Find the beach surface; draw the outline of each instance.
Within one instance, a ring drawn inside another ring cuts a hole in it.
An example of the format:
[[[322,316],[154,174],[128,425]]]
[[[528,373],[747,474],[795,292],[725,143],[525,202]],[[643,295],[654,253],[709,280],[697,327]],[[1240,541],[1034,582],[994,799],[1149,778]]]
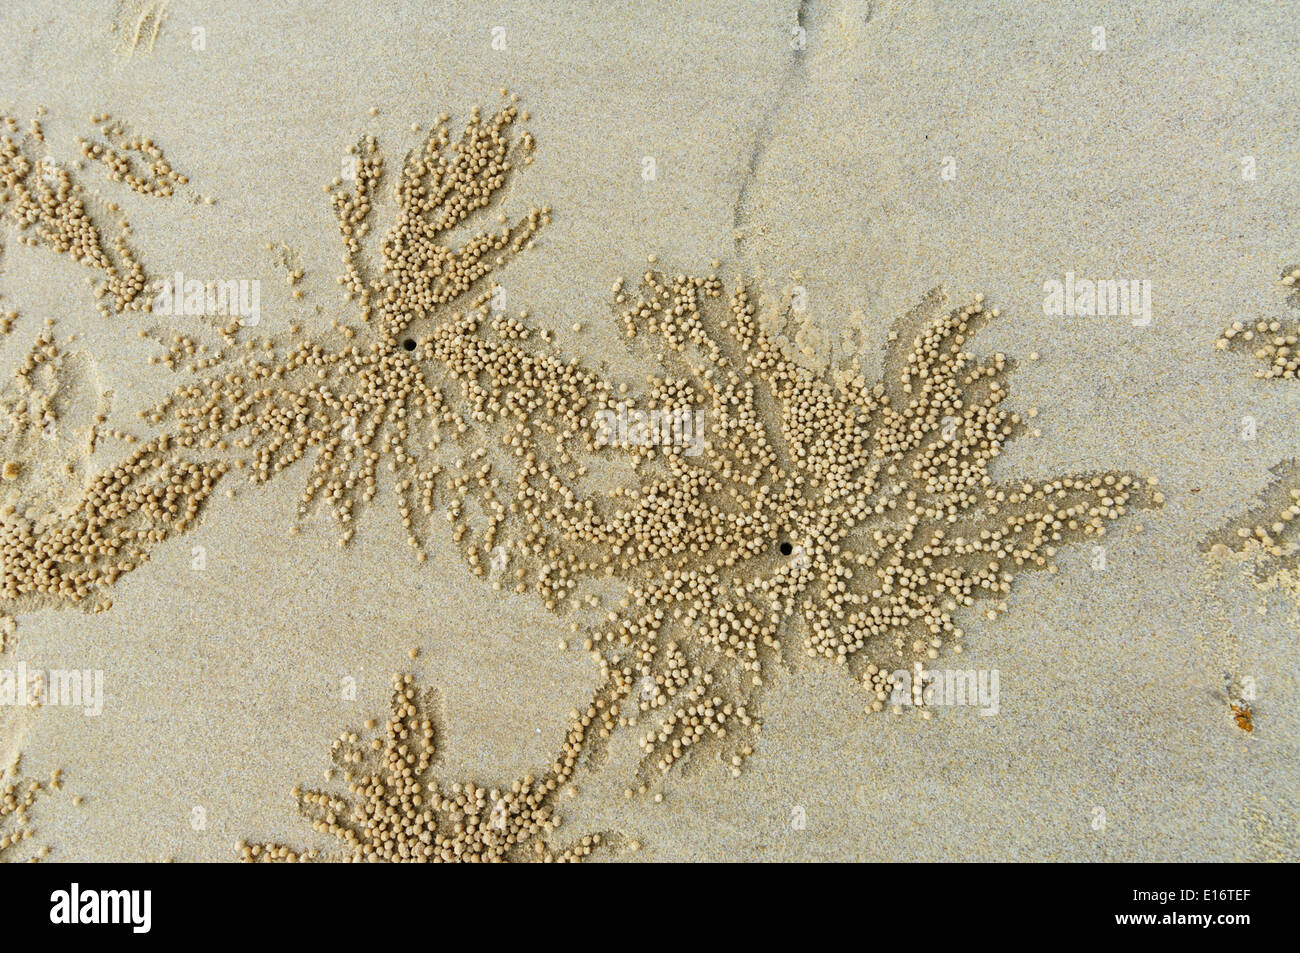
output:
[[[133,245],[151,271],[260,281],[261,329],[319,328],[353,315],[338,289],[339,233],[324,191],[359,136],[373,134],[395,165],[445,110],[456,124],[509,89],[529,112],[535,160],[510,181],[505,206],[549,205],[552,219],[531,250],[498,272],[512,302],[589,365],[628,370],[609,289],[655,256],[663,271],[755,276],[773,298],[802,292],[806,361],[824,367],[855,354],[876,375],[891,324],[939,284],[960,304],[978,292],[1002,312],[971,346],[1017,359],[1009,405],[1035,409],[1034,429],[993,463],[998,480],[1119,471],[1158,479],[1164,506],[1127,515],[1099,542],[1063,547],[1057,572],[1018,575],[1004,614],[963,616],[964,652],[934,665],[998,673],[998,704],[870,713],[860,686],[839,667],[794,652],[764,687],[759,739],[739,778],[714,754],[649,779],[639,775],[636,731],[619,732],[559,804],[565,829],[621,835],[597,860],[859,860],[1264,861],[1300,857],[1300,602],[1236,564],[1208,560],[1203,542],[1251,508],[1300,449],[1300,383],[1253,379],[1249,360],[1213,346],[1226,323],[1291,312],[1277,277],[1300,258],[1300,89],[1293,11],[1282,5],[1157,5],[883,2],[660,4],[633,10],[549,2],[456,4],[43,3],[12,0],[0,10],[0,112],[40,120],[51,155],[72,158],[93,114],[108,113],[158,142],[189,184],[167,199],[142,198],[87,170],[87,190],[129,212]],[[212,500],[197,527],[164,543],[113,587],[107,612],[69,608],[21,613],[0,666],[102,671],[103,708],[0,706],[0,758],[21,753],[24,776],[64,775],[32,817],[52,860],[236,861],[241,840],[328,846],[298,815],[292,789],[323,785],[333,739],[388,710],[391,675],[406,671],[439,693],[439,777],[501,784],[550,764],[574,708],[591,696],[598,670],[559,616],[530,594],[493,590],[449,543],[413,560],[395,507],[376,502],[345,549],[324,516],[290,535],[303,480],[288,478]],[[139,335],[157,316],[96,313],[84,265],[20,242],[7,221],[0,229],[0,310],[20,313],[0,352],[11,368],[46,321],[84,357],[74,371],[125,431],[174,382]],[[1047,283],[1078,279],[1148,282],[1151,315],[1050,314]],[[1226,682],[1251,682],[1251,732],[1233,718]],[[284,256],[305,276],[286,282]]]

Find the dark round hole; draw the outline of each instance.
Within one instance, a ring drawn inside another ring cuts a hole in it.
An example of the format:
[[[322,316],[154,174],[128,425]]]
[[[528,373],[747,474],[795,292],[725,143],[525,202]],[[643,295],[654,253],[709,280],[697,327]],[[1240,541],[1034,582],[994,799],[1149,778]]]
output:
[[[405,350],[409,352],[414,350],[416,346],[416,342],[412,338],[408,338],[403,341],[402,345]]]
[[[782,541],[779,546],[780,553],[785,556],[790,556],[793,552],[793,545],[787,541]]]

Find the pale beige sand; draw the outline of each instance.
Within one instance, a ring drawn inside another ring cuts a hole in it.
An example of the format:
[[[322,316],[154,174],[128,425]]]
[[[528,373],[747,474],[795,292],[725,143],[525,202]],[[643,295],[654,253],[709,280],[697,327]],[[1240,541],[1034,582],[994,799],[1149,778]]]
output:
[[[1041,439],[1013,444],[1000,476],[1124,469],[1161,478],[1167,506],[1127,520],[1109,541],[1106,573],[1092,571],[1088,546],[1064,552],[1060,574],[1021,576],[1003,618],[968,621],[966,666],[1001,670],[1001,714],[863,715],[861,691],[837,670],[802,660],[765,694],[762,743],[739,780],[704,759],[655,783],[665,802],[622,798],[635,766],[635,732],[625,733],[564,812],[569,830],[618,830],[646,845],[638,859],[1295,859],[1300,768],[1295,604],[1233,572],[1209,574],[1199,540],[1250,505],[1277,461],[1298,451],[1300,388],[1252,380],[1247,362],[1212,348],[1224,322],[1279,310],[1276,276],[1300,248],[1300,104],[1292,10],[1198,2],[1125,13],[1105,4],[805,3],[806,51],[791,52],[797,5],[732,3],[703,16],[692,3],[604,17],[582,4],[348,4],[290,12],[255,3],[170,2],[153,48],[118,56],[114,3],[19,3],[0,9],[0,107],[22,117],[44,104],[49,145],[69,155],[90,114],[107,110],[159,141],[193,188],[168,200],[128,200],[137,248],[150,268],[261,279],[267,327],[338,317],[336,225],[321,190],[358,134],[372,131],[395,157],[445,108],[458,119],[508,85],[531,109],[537,161],[512,184],[508,208],[547,202],[556,214],[534,251],[501,273],[512,299],[560,330],[581,316],[588,330],[564,341],[582,357],[621,368],[607,290],[653,251],[668,270],[760,270],[777,289],[802,272],[815,324],[837,343],[852,311],[864,311],[873,350],[893,318],[941,280],[961,299],[980,289],[1007,315],[981,338],[981,349],[1043,355],[1011,378],[1018,406],[1038,405]],[[237,838],[308,841],[288,793],[296,783],[317,784],[335,734],[386,710],[389,674],[408,669],[440,689],[446,705],[442,777],[504,782],[548,762],[571,707],[587,699],[596,671],[580,651],[556,649],[568,628],[526,596],[499,595],[470,575],[451,548],[411,561],[392,507],[373,506],[349,551],[337,549],[332,525],[287,537],[299,485],[291,479],[213,503],[200,529],[168,543],[116,588],[110,613],[50,612],[20,617],[17,645],[0,663],[104,669],[105,714],[0,709],[0,752],[21,748],[32,773],[65,767],[68,787],[35,820],[53,859],[234,859]],[[124,421],[170,383],[148,370],[143,315],[106,322],[94,313],[79,265],[17,244],[2,230],[0,305],[24,315],[2,354],[12,362],[46,316],[84,339]],[[1065,273],[1151,280],[1154,322],[1043,316],[1042,283]],[[1239,731],[1221,694],[1227,670],[1256,679],[1255,732]],[[291,245],[306,273],[304,301],[292,301],[267,241]],[[337,700],[337,679],[358,678],[357,701]],[[1238,439],[1243,414],[1259,419],[1258,440]],[[190,571],[193,546],[206,547],[207,570]],[[1240,159],[1255,157],[1258,179],[1242,181]],[[1108,50],[1091,51],[1094,26],[1105,26]],[[656,158],[657,180],[642,181],[642,157]],[[946,155],[957,160],[955,181],[939,177]],[[491,48],[496,25],[506,27],[506,51]]]

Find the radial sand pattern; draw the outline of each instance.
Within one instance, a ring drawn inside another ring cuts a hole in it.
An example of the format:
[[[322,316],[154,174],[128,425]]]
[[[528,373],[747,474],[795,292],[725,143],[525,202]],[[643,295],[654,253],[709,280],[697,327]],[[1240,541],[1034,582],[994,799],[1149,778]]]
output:
[[[990,619],[1003,610],[1019,570],[1053,570],[1058,546],[1104,534],[1110,521],[1161,496],[1131,474],[1108,472],[1032,481],[995,481],[989,467],[1026,424],[1006,406],[1011,360],[969,351],[973,337],[996,314],[978,297],[957,308],[933,292],[890,335],[884,377],[875,382],[853,368],[813,371],[798,363],[762,325],[744,280],[727,293],[718,275],[645,273],[634,289],[615,288],[616,328],[644,359],[644,381],[616,381],[563,354],[551,332],[501,308],[491,274],[529,247],[551,213],[536,205],[484,232],[460,233],[505,202],[505,186],[535,147],[515,126],[527,117],[512,100],[487,119],[476,112],[454,141],[444,116],[395,177],[396,220],[380,243],[378,267],[370,267],[365,242],[385,168],[376,140],[368,136],[356,146],[354,173],[329,187],[347,255],[341,282],[357,318],[325,328],[257,339],[236,320],[215,319],[211,344],[183,334],[164,335],[167,364],[185,377],[172,396],[142,416],[155,431],[122,462],[101,472],[55,523],[8,518],[4,540],[5,597],[15,601],[34,594],[76,603],[141,563],[151,547],[194,524],[218,486],[238,476],[256,486],[289,469],[306,476],[298,517],[328,509],[346,546],[364,507],[389,484],[417,560],[449,534],[474,572],[571,612],[586,644],[634,701],[616,723],[642,723],[646,770],[667,769],[710,739],[736,771],[752,749],[754,697],[772,662],[798,649],[849,668],[868,691],[867,707],[883,709],[900,668],[929,664],[946,646],[960,652],[959,613],[984,600]],[[612,584],[619,606],[597,621],[583,613]]]

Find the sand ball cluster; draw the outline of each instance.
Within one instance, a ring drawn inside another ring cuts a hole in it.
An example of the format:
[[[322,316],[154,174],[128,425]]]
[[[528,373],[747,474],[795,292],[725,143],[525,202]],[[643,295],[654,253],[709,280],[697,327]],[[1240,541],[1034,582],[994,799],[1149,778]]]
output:
[[[47,783],[21,776],[20,771],[21,755],[0,776],[0,863],[24,859],[30,862],[37,862],[47,857],[50,851],[46,845],[35,848],[30,844],[36,833],[31,821],[31,809],[43,795],[63,789],[62,770],[56,770]],[[24,844],[31,853],[23,858]]]
[[[98,142],[82,138],[77,141],[83,156],[104,166],[110,179],[126,184],[136,193],[158,197],[165,197],[174,194],[176,187],[187,183],[188,178],[174,170],[161,149],[150,138],[129,134],[123,123],[104,114],[92,116],[92,121],[98,124],[105,141]]]
[[[87,209],[87,195],[67,165],[51,161],[44,153],[44,137],[38,121],[33,121],[23,133],[13,117],[0,117],[5,132],[0,133],[0,216],[18,231],[19,240],[33,246],[45,247],[87,265],[105,275],[95,289],[101,313],[148,310],[152,301],[149,291],[157,283],[149,279],[129,243],[130,225],[125,218],[119,219],[117,233],[111,242],[106,241],[101,227]],[[141,193],[170,196],[173,186],[185,179],[173,172],[159,148],[148,139],[122,138],[118,148],[85,142],[82,147],[88,157],[104,163],[113,178],[120,178]],[[150,162],[148,173],[135,173],[125,155],[133,151],[141,154]],[[105,203],[108,212],[118,212],[117,203]]]
[[[1262,319],[1251,323],[1235,321],[1223,331],[1217,344],[1220,349],[1232,347],[1249,352],[1258,363],[1253,375],[1259,378],[1281,378],[1293,380],[1300,376],[1300,319]],[[1300,267],[1289,270],[1282,278],[1283,287],[1295,290],[1300,280]]]
[[[521,592],[533,589],[556,610],[579,600],[583,582],[614,576],[629,587],[617,610],[587,632],[583,645],[603,660],[636,665],[640,711],[654,722],[643,738],[648,763],[666,771],[705,739],[724,740],[733,771],[753,747],[746,740],[757,723],[748,700],[793,635],[808,654],[866,669],[874,653],[883,669],[931,658],[962,637],[953,612],[986,599],[1002,612],[1016,571],[1055,568],[1052,557],[1063,542],[1099,536],[1135,503],[1159,502],[1159,493],[1127,473],[1104,473],[1032,483],[993,483],[988,467],[1022,426],[1021,415],[1002,409],[1010,363],[1002,354],[978,360],[965,346],[989,313],[980,299],[949,312],[935,294],[907,319],[921,329],[908,348],[895,337],[883,383],[811,371],[793,362],[756,320],[748,289],[742,283],[728,299],[718,277],[646,273],[634,294],[617,285],[614,296],[625,338],[650,346],[649,374],[637,405],[667,414],[701,411],[708,427],[700,454],[674,443],[604,446],[593,439],[597,415],[617,409],[631,390],[560,357],[524,319],[494,315],[485,299],[469,314],[440,326],[414,349],[452,372],[460,383],[459,405],[477,432],[496,432],[501,448],[483,448],[470,484],[486,518],[483,539],[465,550],[474,571],[490,575],[484,556],[498,539],[504,577]],[[610,490],[590,485],[589,470],[610,456],[630,459],[631,472]],[[864,678],[878,710],[887,686]],[[512,485],[514,498],[501,510],[504,489]]]
[[[525,775],[506,786],[488,787],[472,782],[445,785],[433,778],[437,732],[431,713],[434,706],[432,693],[418,691],[411,676],[395,676],[389,717],[381,732],[345,732],[334,742],[330,753],[347,786],[347,794],[294,790],[300,811],[315,830],[340,842],[341,854],[265,843],[239,843],[242,859],[255,862],[306,862],[326,860],[357,862],[491,862],[514,861],[576,862],[608,844],[608,838],[598,833],[578,837],[564,847],[552,846],[562,822],[554,807],[559,794],[567,789],[592,737],[609,737],[618,713],[618,700],[628,693],[626,674],[605,669],[601,687],[585,711],[572,713],[573,721],[551,767],[542,776]]]
[[[1300,514],[1300,463],[1284,461],[1273,469],[1277,479],[1262,494],[1258,505],[1213,536],[1206,547],[1210,556],[1219,560],[1234,552],[1252,558],[1258,582],[1279,584],[1289,591],[1300,593]],[[1262,319],[1251,323],[1236,321],[1225,329],[1216,343],[1220,350],[1231,348],[1248,353],[1258,362],[1253,374],[1256,378],[1294,380],[1300,375],[1300,319]],[[1295,290],[1300,280],[1300,266],[1285,271],[1281,280],[1283,287],[1292,291],[1291,304],[1300,301]]]

